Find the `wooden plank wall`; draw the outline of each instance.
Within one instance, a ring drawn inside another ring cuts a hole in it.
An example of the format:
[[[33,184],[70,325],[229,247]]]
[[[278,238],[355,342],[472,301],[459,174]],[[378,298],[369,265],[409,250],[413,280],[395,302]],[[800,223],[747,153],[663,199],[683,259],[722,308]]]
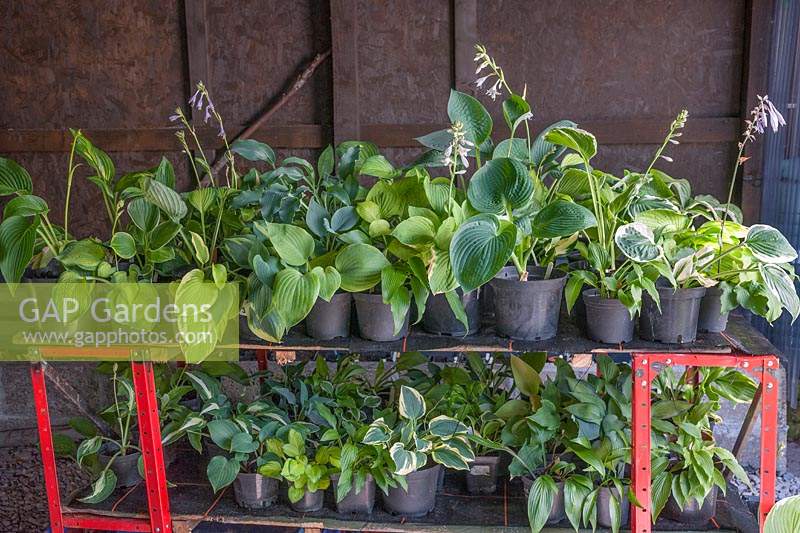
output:
[[[173,161],[187,186],[190,178],[167,117],[192,94],[195,81],[205,80],[231,134],[242,130],[275,100],[314,54],[332,49],[332,59],[323,63],[310,82],[255,135],[284,153],[313,157],[329,142],[353,138],[372,140],[384,148],[389,158],[405,163],[420,153],[412,138],[445,125],[448,90],[453,87],[474,93],[473,43],[483,42],[502,64],[513,87],[526,87],[534,109],[534,131],[560,118],[570,118],[596,134],[602,145],[598,165],[615,172],[645,167],[672,118],[685,106],[692,115],[681,146],[671,150],[675,163],[662,165],[666,172],[692,180],[696,190],[724,196],[743,115],[763,83],[772,0],[551,0],[543,3],[524,0],[397,0],[390,2],[367,0],[81,0],[9,0],[0,6],[0,152],[27,166],[36,180],[36,188],[59,216],[69,141],[67,127],[81,127],[101,147],[111,152],[121,172],[156,164],[162,152]],[[94,190],[82,184],[75,197],[88,207],[74,210],[78,232],[98,231]],[[758,179],[750,176],[745,186],[745,208],[751,220],[758,216]],[[504,134],[499,102],[478,94],[494,115],[496,135]],[[202,129],[202,137],[210,144],[218,143],[213,129]]]

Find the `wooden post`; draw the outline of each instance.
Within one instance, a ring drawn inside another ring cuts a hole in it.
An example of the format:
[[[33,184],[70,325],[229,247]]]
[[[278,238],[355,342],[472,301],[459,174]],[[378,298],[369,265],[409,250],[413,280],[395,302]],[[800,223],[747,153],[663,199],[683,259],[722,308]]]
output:
[[[357,6],[355,0],[330,0],[330,7],[333,72],[333,137],[336,144],[346,140],[357,140],[360,136],[358,57],[357,48]]]

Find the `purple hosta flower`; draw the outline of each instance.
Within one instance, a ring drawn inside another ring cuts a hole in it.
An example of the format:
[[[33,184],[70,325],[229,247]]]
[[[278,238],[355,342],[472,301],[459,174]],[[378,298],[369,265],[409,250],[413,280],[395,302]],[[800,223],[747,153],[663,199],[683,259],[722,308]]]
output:
[[[201,91],[199,87],[189,100],[188,102],[191,108],[192,107],[194,106],[199,96],[200,98],[201,92]]]
[[[174,115],[170,115],[169,120],[172,122],[178,121],[181,118],[179,114],[172,114]]]
[[[204,123],[208,124],[206,123],[212,118],[212,114],[214,110],[214,107],[209,98],[205,111],[204,119]]]
[[[785,119],[775,106],[769,99],[768,95],[762,96],[758,95],[759,102],[751,112],[752,117],[752,121],[746,121],[747,128],[744,134],[745,140],[750,140],[752,137],[751,131],[753,130],[762,135],[769,126],[776,133],[780,126],[786,125]]]
[[[219,131],[217,135],[219,137],[224,138],[225,136],[225,132],[222,124],[220,121],[219,126]]]

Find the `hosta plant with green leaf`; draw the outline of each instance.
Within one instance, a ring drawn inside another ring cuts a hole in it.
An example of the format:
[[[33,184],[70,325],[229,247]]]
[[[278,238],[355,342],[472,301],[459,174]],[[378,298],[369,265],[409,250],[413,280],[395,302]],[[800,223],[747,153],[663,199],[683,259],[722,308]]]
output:
[[[421,394],[411,387],[401,386],[396,411],[371,423],[363,439],[364,444],[377,445],[388,451],[394,465],[392,475],[399,485],[407,489],[405,476],[425,467],[431,462],[437,463],[451,469],[467,471],[475,456],[467,436],[469,428],[454,418],[442,415],[426,420],[426,403]]]
[[[688,369],[678,376],[670,367],[661,371],[654,382],[651,413],[653,429],[657,438],[654,442],[652,484],[653,520],[657,518],[671,496],[682,510],[689,501],[696,501],[700,506],[715,486],[725,493],[727,486],[723,473],[727,469],[744,483],[750,485],[747,475],[731,452],[715,444],[711,423],[722,421],[718,414],[722,399],[738,403],[752,402],[756,389],[756,383],[744,374],[734,369],[724,368]]]

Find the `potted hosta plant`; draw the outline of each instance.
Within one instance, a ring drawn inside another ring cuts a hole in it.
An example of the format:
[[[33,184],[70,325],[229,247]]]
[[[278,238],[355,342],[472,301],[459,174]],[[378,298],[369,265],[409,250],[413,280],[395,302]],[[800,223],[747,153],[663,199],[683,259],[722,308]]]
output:
[[[426,404],[421,394],[411,387],[401,386],[399,394],[397,413],[399,419],[393,429],[390,424],[393,420],[382,417],[371,423],[363,439],[364,444],[379,445],[388,451],[395,468],[392,474],[399,486],[390,489],[383,499],[385,508],[390,512],[412,517],[425,515],[435,507],[436,489],[441,466],[458,470],[469,470],[469,464],[475,457],[467,436],[468,428],[457,420],[443,415],[438,416],[426,422]],[[391,418],[396,418],[395,413],[391,413]]]
[[[481,165],[481,149],[474,150],[478,168],[470,180],[467,192],[471,216],[460,225],[450,244],[450,257],[456,280],[464,291],[469,292],[491,281],[495,312],[495,327],[500,334],[514,338],[545,339],[556,335],[561,296],[567,278],[562,271],[554,268],[556,257],[567,253],[581,232],[595,225],[595,218],[591,211],[545,184],[546,177],[560,174],[558,161],[564,150],[545,139],[547,130],[533,139],[527,121],[533,116],[523,95],[515,94],[507,84],[503,72],[483,48],[478,48],[476,59],[482,69],[489,67],[489,73],[478,81],[495,80],[492,97],[504,88],[511,94],[503,104],[504,117],[512,136],[494,149],[490,160]],[[465,141],[478,148],[486,143],[492,128],[492,121],[486,109],[473,97],[453,90],[448,107],[451,122],[462,122],[465,129]],[[524,124],[526,139],[515,139],[516,130]]]
[[[671,518],[686,523],[704,524],[715,514],[717,489],[726,492],[727,484],[722,472],[727,469],[745,484],[750,485],[747,475],[731,452],[715,444],[711,423],[719,420],[720,399],[741,403],[752,401],[757,385],[749,378],[733,368],[688,369],[678,376],[668,367],[654,380],[652,412],[654,430],[659,437],[655,441],[652,493],[654,519],[662,513]]]

